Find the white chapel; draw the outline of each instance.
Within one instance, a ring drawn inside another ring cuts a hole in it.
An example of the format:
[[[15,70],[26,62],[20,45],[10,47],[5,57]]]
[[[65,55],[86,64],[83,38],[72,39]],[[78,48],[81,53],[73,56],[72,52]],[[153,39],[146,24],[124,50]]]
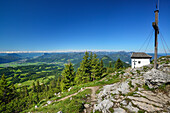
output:
[[[151,64],[150,63],[152,56],[149,55],[143,52],[133,52],[131,56],[131,64],[132,68],[141,67],[145,65]]]

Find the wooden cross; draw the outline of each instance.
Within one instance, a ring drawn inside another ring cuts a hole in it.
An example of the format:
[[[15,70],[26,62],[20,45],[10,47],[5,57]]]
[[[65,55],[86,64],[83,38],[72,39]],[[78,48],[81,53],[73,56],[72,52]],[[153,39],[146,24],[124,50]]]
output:
[[[136,59],[134,59],[133,63],[134,61],[134,69],[136,64],[135,62],[138,62],[134,60]]]
[[[155,31],[155,47],[154,54],[155,52],[154,59],[154,67],[156,70],[157,66],[157,58],[158,44],[158,38],[157,40],[159,32],[158,21],[158,16],[159,10],[155,10],[154,13],[155,11],[155,22],[152,23],[152,25]]]

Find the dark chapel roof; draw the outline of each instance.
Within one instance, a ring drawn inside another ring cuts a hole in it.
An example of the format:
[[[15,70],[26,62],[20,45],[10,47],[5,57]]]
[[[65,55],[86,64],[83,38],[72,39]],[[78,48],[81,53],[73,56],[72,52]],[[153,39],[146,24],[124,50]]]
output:
[[[151,58],[153,57],[143,52],[133,52],[131,56],[131,58]]]

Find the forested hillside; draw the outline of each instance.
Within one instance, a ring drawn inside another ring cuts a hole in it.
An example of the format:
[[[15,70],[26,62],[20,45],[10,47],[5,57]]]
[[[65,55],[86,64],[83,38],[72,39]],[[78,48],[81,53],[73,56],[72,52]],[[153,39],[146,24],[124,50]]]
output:
[[[12,67],[0,68],[0,74],[1,78],[0,83],[0,103],[1,101],[0,108],[0,112],[20,112],[24,110],[29,109],[35,106],[36,105],[37,106],[46,100],[51,99],[56,97],[55,95],[60,92],[66,92],[61,95],[63,96],[68,95],[67,91],[70,87],[82,84],[89,83],[102,78],[118,69],[122,69],[125,68],[122,61],[119,59],[114,63],[114,67],[106,63],[110,62],[109,60],[113,61],[111,58],[107,57],[108,61],[104,63],[103,60],[107,61],[106,60],[106,56],[100,59],[97,56],[97,54],[86,52],[78,55],[82,56],[82,62],[81,60],[80,65],[77,70],[76,68],[75,70],[74,65],[70,60],[65,64],[64,69],[61,65],[55,64],[50,64],[34,65],[24,66]],[[78,88],[74,90],[71,92],[75,92],[80,89]],[[48,54],[45,54],[46,58],[48,58]]]

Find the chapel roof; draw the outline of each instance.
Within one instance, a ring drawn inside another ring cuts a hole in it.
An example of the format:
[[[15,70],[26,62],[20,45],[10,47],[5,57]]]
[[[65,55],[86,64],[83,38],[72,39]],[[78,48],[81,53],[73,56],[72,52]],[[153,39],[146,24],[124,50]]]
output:
[[[131,56],[131,58],[151,58],[153,57],[143,52],[133,52]]]

